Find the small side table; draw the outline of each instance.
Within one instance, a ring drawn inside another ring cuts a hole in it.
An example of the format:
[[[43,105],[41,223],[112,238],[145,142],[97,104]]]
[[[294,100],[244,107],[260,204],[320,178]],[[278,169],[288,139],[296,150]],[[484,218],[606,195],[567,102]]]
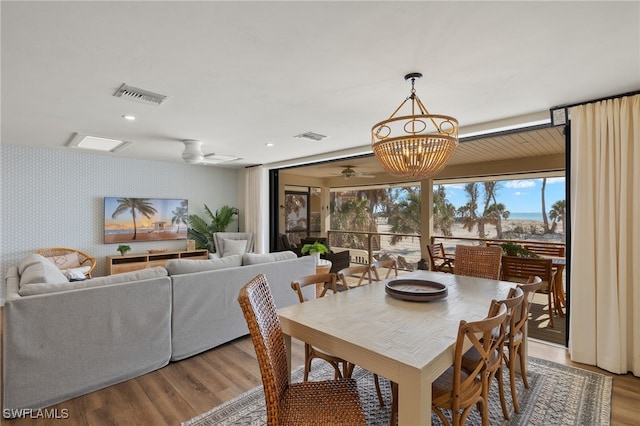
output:
[[[316,265],[316,274],[322,274],[329,273],[331,269],[332,265],[332,262],[328,260],[324,259],[320,259]],[[319,297],[322,292],[323,288],[323,287],[322,283],[317,283],[316,286],[316,297]]]

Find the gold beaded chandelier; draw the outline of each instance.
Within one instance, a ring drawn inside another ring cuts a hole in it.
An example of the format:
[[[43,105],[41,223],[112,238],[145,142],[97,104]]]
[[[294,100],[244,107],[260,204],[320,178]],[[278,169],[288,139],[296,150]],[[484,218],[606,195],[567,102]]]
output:
[[[372,149],[376,157],[388,174],[398,177],[415,178],[425,179],[437,175],[445,166],[452,153],[458,145],[458,120],[452,117],[444,115],[430,114],[415,92],[414,84],[416,79],[422,77],[422,73],[410,73],[405,76],[405,80],[411,81],[411,90],[410,94],[391,115],[388,119],[375,124],[372,128]],[[411,115],[396,116],[402,108],[411,99]]]

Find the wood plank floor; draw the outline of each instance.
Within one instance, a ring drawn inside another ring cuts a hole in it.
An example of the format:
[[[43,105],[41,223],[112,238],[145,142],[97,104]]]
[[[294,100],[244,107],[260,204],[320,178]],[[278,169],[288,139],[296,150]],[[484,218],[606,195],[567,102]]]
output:
[[[49,407],[57,410],[59,414],[68,413],[68,418],[57,420],[24,419],[0,420],[5,426],[41,425],[62,425],[66,426],[85,425],[97,426],[106,425],[177,425],[261,384],[261,378],[250,337],[244,337],[201,354],[169,365],[146,375]],[[599,369],[571,362],[564,348],[534,341],[530,345],[530,355],[559,363],[584,368],[613,376],[612,408],[611,425],[637,425],[640,403],[640,379],[629,374],[622,376],[612,375]],[[303,344],[294,340],[293,355],[293,364],[297,366],[303,364]]]

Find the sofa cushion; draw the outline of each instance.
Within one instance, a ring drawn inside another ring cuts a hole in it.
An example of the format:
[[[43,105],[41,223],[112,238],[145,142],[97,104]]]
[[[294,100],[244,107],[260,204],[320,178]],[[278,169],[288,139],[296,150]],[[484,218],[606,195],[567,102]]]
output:
[[[43,260],[43,261],[31,264],[25,268],[20,278],[20,289],[27,285],[40,283],[51,284],[68,283],[68,279],[53,263],[46,259]]]
[[[293,259],[297,258],[297,255],[292,251],[283,251],[281,252],[277,252],[265,254],[249,253],[245,253],[242,257],[242,265],[251,265],[274,262],[277,261]]]
[[[243,240],[223,239],[223,246],[222,250],[221,257],[233,256],[236,255],[241,255],[246,252],[247,245],[248,241],[247,240]]]
[[[18,271],[21,276],[28,267],[34,264],[43,262],[48,261],[43,255],[32,253],[22,258],[18,265]]]
[[[238,267],[242,265],[242,255],[234,255],[220,258],[205,260],[181,259],[172,259],[168,260],[165,267],[170,275],[178,275],[197,272],[228,268],[234,267]]]
[[[51,293],[69,290],[81,289],[85,288],[143,280],[157,278],[167,276],[167,270],[162,267],[154,267],[125,273],[106,276],[89,279],[82,281],[51,283],[37,283],[21,286],[19,292],[20,296],[29,296],[38,294]]]

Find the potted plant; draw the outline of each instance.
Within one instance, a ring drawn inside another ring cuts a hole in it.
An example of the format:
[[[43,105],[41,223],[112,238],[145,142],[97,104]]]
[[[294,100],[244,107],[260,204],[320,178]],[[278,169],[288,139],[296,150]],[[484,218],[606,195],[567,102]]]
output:
[[[320,254],[328,253],[329,251],[327,247],[322,243],[316,241],[312,244],[305,244],[301,249],[301,254],[309,254],[316,257],[316,264],[319,264]]]
[[[131,247],[128,245],[119,245],[116,250],[120,252],[123,257],[126,253],[127,252],[131,250]]]
[[[540,256],[526,249],[522,246],[518,244],[511,242],[501,243],[500,246],[505,256],[512,256],[524,258],[540,258]]]

